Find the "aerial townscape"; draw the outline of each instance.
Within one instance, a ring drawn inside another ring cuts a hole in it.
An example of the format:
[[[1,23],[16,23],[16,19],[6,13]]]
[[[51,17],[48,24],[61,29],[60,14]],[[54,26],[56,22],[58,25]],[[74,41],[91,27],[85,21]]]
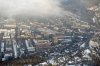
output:
[[[22,13],[16,13],[17,15],[14,14],[17,11],[19,11],[17,7],[14,11],[13,11],[8,8],[8,11],[6,12],[6,9],[4,12],[5,14],[2,15],[3,11],[2,11],[4,5],[3,5],[0,5],[0,49],[0,66],[100,66],[100,4],[99,0],[94,1],[88,0],[90,1],[82,0],[74,0],[76,1],[70,0],[58,0],[61,2],[60,3],[59,7],[64,9],[63,13],[61,15],[62,10],[60,13],[60,14],[54,14],[59,11],[51,11],[50,14],[45,13],[41,11],[39,11],[38,10],[38,6],[40,7],[40,2],[42,5],[46,3],[44,1],[44,3],[40,0],[38,3],[38,0],[35,3],[38,4],[36,9],[37,13],[33,15],[30,15],[30,13],[31,11],[28,12],[29,14],[27,15],[26,11]],[[25,6],[24,4],[26,4],[28,0],[23,1],[23,0],[21,1],[25,3],[22,5],[20,6]],[[32,9],[32,12],[31,14],[34,12],[35,12],[35,9],[33,9],[30,7],[28,7],[29,8],[28,10]],[[47,4],[47,1],[52,4],[53,7],[54,5],[55,4],[51,2],[52,0],[51,1],[45,0]],[[54,8],[57,9],[60,11],[58,7],[58,6]],[[16,6],[18,2],[20,5],[20,1],[19,1],[15,4]],[[34,1],[36,0],[32,1],[31,0],[29,1],[34,3]],[[10,14],[10,16],[7,14],[7,16],[6,13]],[[58,3],[56,0],[54,2]],[[29,3],[28,1],[29,5],[33,3]],[[27,7],[26,7],[24,8],[27,10]],[[41,8],[39,8],[40,10],[42,9]],[[47,9],[42,8],[45,10]],[[2,6],[2,8],[1,10],[1,6]],[[11,14],[13,14],[15,15],[11,15]],[[84,6],[82,5],[85,4]],[[19,8],[22,9],[21,7]],[[45,16],[43,15],[46,14]]]

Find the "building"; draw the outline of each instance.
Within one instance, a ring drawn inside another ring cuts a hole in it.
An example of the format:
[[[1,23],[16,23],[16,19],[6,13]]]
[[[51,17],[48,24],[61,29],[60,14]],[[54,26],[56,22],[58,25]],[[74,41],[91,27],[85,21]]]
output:
[[[36,50],[40,50],[50,48],[51,46],[51,42],[48,40],[37,40],[37,43],[35,44]]]

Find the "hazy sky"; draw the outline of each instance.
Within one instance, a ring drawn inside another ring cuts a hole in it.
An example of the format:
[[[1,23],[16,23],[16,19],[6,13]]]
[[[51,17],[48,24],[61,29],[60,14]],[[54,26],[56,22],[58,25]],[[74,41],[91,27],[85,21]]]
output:
[[[58,0],[0,0],[0,13],[11,16],[19,14],[35,15],[56,15],[61,14],[62,10],[59,6],[60,4]]]

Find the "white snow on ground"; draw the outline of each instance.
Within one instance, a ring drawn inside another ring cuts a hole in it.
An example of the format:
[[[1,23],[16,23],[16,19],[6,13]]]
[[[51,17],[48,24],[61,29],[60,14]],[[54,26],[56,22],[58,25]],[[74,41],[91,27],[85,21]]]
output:
[[[91,48],[95,47],[99,47],[99,44],[98,43],[91,40],[89,43],[89,47]]]

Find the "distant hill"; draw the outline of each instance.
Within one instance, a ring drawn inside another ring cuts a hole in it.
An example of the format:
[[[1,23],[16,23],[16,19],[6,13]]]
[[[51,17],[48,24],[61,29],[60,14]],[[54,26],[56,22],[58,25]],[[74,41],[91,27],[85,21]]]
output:
[[[88,12],[87,7],[84,5],[88,3],[85,3],[86,1],[83,1],[83,0],[63,0],[61,1],[62,4],[61,6],[65,11],[69,11],[77,15],[80,16],[80,19],[87,22],[91,22],[92,20],[91,19],[93,17],[92,14],[91,14]],[[87,1],[88,1],[88,0]]]
[[[100,0],[81,0],[85,5],[87,7],[91,7],[99,4],[100,2]]]

